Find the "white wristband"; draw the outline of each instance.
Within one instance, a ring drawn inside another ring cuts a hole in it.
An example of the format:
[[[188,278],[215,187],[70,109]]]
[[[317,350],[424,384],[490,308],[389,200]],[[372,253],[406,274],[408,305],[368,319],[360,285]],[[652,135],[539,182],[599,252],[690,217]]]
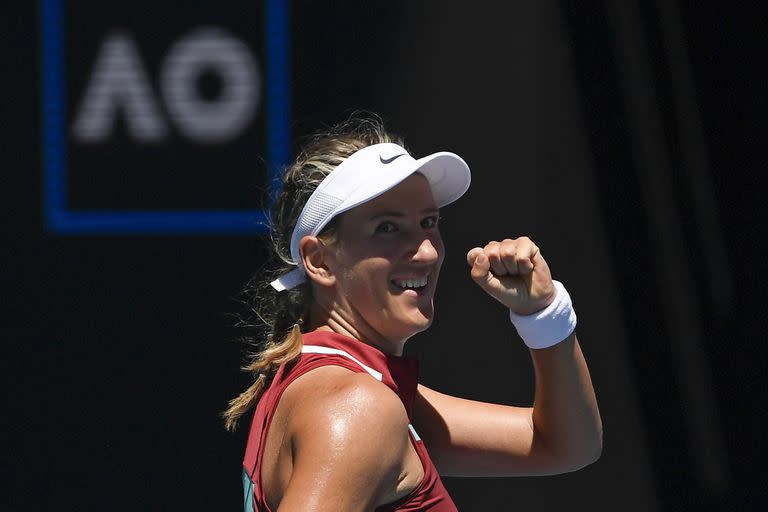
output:
[[[560,281],[552,281],[558,293],[553,302],[546,308],[536,313],[529,315],[519,315],[510,311],[510,318],[518,333],[528,347],[534,349],[548,348],[566,339],[576,329],[576,315],[572,307],[570,296]]]

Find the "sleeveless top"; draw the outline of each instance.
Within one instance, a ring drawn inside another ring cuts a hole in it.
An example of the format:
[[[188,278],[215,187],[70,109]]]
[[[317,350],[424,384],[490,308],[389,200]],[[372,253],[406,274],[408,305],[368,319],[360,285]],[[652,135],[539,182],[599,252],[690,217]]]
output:
[[[291,382],[312,369],[329,365],[340,366],[359,373],[367,373],[393,390],[402,401],[410,422],[418,381],[418,363],[415,359],[388,355],[369,345],[350,337],[330,332],[316,331],[302,334],[304,345],[299,359],[294,364],[281,366],[277,371],[269,387],[265,390],[256,407],[247,442],[243,466],[244,501],[246,512],[270,512],[262,486],[261,475],[263,452],[269,426],[282,394]],[[457,512],[456,507],[444,486],[422,440],[409,422],[409,437],[422,463],[425,476],[411,493],[397,501],[377,508],[376,512],[412,512],[419,511],[442,512]]]

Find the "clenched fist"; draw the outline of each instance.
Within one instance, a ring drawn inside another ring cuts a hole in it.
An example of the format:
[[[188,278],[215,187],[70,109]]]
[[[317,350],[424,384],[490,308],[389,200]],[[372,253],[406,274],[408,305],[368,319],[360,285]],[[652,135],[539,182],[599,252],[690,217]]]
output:
[[[474,281],[490,295],[518,315],[527,315],[535,313],[545,308],[554,300],[556,293],[549,268],[536,245],[527,237],[522,237],[512,240],[492,241],[482,248],[476,246],[467,253],[467,261],[471,268],[471,275]]]

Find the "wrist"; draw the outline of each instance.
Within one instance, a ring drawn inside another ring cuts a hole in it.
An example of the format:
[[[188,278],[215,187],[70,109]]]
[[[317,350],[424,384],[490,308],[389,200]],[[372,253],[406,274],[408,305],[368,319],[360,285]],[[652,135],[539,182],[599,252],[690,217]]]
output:
[[[528,315],[519,315],[510,311],[510,319],[520,336],[528,347],[534,349],[548,348],[559,343],[567,338],[576,329],[576,315],[573,309],[571,299],[565,287],[558,281],[553,281],[557,293],[551,304],[541,311]]]

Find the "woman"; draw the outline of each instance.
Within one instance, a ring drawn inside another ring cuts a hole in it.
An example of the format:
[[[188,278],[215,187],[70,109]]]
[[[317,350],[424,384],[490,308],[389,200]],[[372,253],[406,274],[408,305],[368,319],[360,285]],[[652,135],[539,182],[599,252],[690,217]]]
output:
[[[461,197],[470,184],[469,168],[459,156],[442,152],[416,160],[376,120],[352,120],[312,140],[285,173],[281,193],[273,207],[272,237],[278,265],[257,289],[251,304],[255,316],[269,323],[269,332],[245,369],[253,374],[255,382],[231,403],[224,415],[229,430],[255,404],[255,410],[244,461],[245,506],[248,511],[456,510],[438,475],[490,476],[539,475],[576,470],[596,460],[601,450],[601,422],[587,367],[574,334],[575,318],[567,292],[552,276],[539,248],[528,238],[507,239],[471,249],[467,255],[471,278],[488,294],[508,307],[513,324],[530,349],[536,373],[535,407],[523,408],[483,403],[447,396],[417,383],[415,362],[401,356],[406,340],[429,327],[434,317],[432,299],[445,252],[438,227],[438,209]]]

